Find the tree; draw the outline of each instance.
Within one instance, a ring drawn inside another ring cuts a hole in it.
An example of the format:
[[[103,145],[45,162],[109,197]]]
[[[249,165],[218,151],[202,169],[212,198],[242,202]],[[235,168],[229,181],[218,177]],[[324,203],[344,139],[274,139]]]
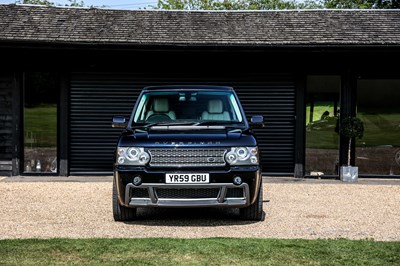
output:
[[[364,131],[364,126],[362,121],[358,118],[349,116],[350,117],[346,117],[340,121],[340,127],[339,131],[341,135],[347,138],[348,138],[348,157],[347,166],[350,166],[351,158],[351,146],[352,140],[353,138],[357,138],[361,139],[363,137]]]
[[[288,1],[276,0],[249,0],[249,4],[247,9],[254,10],[269,10],[292,9],[296,9],[297,7],[296,1],[292,0]],[[242,1],[245,2],[247,1]]]
[[[325,8],[339,8],[348,9],[346,8],[355,9],[393,9],[400,8],[400,0],[349,0],[345,1],[341,0],[323,0],[323,3],[322,3]]]
[[[235,10],[242,9],[242,0],[226,0],[222,1],[214,0],[159,0],[157,5],[155,8],[167,10]]]
[[[320,4],[312,0],[301,1],[291,0],[159,0],[157,6],[154,8],[169,10],[264,10],[287,9],[315,8],[322,7]]]
[[[86,4],[82,1],[73,0],[69,0],[67,1],[71,3],[67,4],[65,4],[65,6],[78,7],[84,7],[85,5]]]
[[[255,10],[275,10],[296,9],[305,9],[318,8],[322,8],[322,4],[321,6],[317,1],[309,0],[304,1],[292,0],[249,0],[251,1],[242,0],[243,4],[248,2],[248,8],[244,8],[246,9]]]
[[[307,0],[303,1],[297,0],[158,0],[158,4],[154,8],[158,9],[173,10],[270,10],[293,9],[315,9],[320,8],[343,9],[370,9],[393,8],[400,8],[400,0]]]
[[[37,5],[54,6],[59,6],[59,4],[56,4],[47,0],[18,0],[14,3],[21,4],[28,4]],[[72,0],[68,0],[69,4],[65,4],[65,6],[80,7],[84,7],[85,5],[86,4],[82,1]]]
[[[52,6],[56,5],[52,2],[45,0],[19,0],[15,2],[18,4],[25,4],[40,5]]]

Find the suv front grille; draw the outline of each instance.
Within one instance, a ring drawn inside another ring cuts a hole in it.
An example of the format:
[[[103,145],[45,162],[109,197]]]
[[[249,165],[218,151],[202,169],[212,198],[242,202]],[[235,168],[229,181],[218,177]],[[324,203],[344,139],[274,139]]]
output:
[[[158,198],[182,199],[186,199],[207,198],[217,198],[219,194],[220,189],[218,188],[211,188],[189,189],[184,189],[162,188],[158,188],[157,187],[156,192]]]
[[[151,156],[150,166],[155,167],[212,167],[225,166],[224,154],[225,155],[227,149],[183,149],[179,148],[175,149],[149,149],[148,151]]]

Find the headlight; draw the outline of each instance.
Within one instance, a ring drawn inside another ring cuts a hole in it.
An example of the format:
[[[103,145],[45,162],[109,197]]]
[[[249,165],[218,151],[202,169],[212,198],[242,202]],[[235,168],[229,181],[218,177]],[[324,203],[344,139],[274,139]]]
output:
[[[258,148],[256,147],[233,147],[227,154],[226,152],[225,158],[226,162],[231,165],[258,165],[259,163],[259,159]]]
[[[144,148],[132,147],[118,147],[117,150],[117,164],[120,165],[133,165],[137,166],[146,165],[150,160],[150,156],[145,150],[144,152]]]

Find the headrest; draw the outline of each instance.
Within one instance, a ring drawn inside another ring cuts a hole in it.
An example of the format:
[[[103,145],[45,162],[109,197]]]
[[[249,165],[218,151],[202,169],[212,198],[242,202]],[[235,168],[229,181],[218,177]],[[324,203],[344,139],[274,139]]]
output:
[[[153,110],[154,112],[163,113],[169,112],[169,103],[167,98],[155,98],[153,104]]]
[[[208,104],[208,113],[215,114],[219,114],[223,113],[223,105],[222,101],[218,99],[213,99],[215,100],[210,100]]]

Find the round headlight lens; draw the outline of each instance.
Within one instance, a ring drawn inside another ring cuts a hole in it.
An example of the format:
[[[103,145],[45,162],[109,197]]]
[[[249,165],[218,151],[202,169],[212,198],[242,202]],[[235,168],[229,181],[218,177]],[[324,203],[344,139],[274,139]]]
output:
[[[144,152],[140,154],[139,159],[139,163],[144,165],[145,164],[149,162],[150,158],[148,154],[149,153]]]
[[[237,155],[236,157],[235,153],[231,152],[226,155],[226,159],[227,163],[232,164],[236,162],[237,160]]]
[[[139,159],[138,158],[139,153],[140,153],[139,149],[135,148],[129,148],[127,151],[127,158],[132,161],[135,160]]]
[[[243,147],[239,147],[238,149],[237,147],[236,154],[238,155],[239,159],[240,160],[244,160],[248,158],[249,153],[247,149],[248,148]]]
[[[118,148],[118,155],[120,156],[124,156],[126,149],[124,148]]]
[[[250,148],[250,154],[253,155],[257,155],[258,151],[258,149],[256,148]]]

